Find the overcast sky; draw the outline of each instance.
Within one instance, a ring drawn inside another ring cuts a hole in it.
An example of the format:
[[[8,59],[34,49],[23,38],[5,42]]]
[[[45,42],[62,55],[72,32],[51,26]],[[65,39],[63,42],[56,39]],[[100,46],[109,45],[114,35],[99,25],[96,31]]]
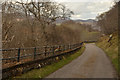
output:
[[[74,12],[74,15],[72,15],[71,19],[85,19],[83,20],[88,19],[95,19],[97,15],[109,10],[111,6],[112,8],[113,5],[113,0],[54,0],[61,3],[65,5],[67,5],[65,6]],[[0,0],[1,1],[3,2],[5,0]],[[43,0],[46,1],[48,0]],[[26,0],[22,0],[24,1]],[[40,1],[42,0],[38,0]]]
[[[66,7],[73,11],[74,13],[74,15],[72,15],[71,19],[85,19],[83,20],[90,19],[95,19],[97,15],[107,11],[111,8],[110,7],[114,6],[113,5],[113,1],[112,0],[106,1],[101,1],[103,0],[99,1],[92,1],[94,2],[90,1],[86,2],[88,1],[84,2],[86,1],[81,2],[83,1],[73,2],[61,2],[66,5]]]

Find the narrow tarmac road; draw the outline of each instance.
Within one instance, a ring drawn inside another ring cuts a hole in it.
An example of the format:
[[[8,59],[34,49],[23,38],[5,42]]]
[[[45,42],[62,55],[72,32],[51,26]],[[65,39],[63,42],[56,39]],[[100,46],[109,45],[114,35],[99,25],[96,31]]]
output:
[[[104,51],[97,47],[94,43],[89,43],[91,44],[86,44],[86,48],[83,54],[76,59],[74,60],[70,63],[66,65],[60,69],[49,75],[47,78],[114,78],[116,77],[116,73],[115,69],[114,69],[112,64],[109,59],[104,52]]]

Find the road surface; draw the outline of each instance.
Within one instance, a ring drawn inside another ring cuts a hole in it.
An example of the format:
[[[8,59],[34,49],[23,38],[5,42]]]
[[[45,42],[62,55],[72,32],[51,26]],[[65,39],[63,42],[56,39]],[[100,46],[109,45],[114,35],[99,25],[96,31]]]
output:
[[[94,43],[89,43],[91,44],[86,44],[86,48],[83,54],[76,59],[74,60],[70,63],[66,65],[60,69],[56,71],[48,76],[46,77],[49,78],[115,78],[116,76],[116,72],[111,62],[104,52],[104,51],[97,47]]]

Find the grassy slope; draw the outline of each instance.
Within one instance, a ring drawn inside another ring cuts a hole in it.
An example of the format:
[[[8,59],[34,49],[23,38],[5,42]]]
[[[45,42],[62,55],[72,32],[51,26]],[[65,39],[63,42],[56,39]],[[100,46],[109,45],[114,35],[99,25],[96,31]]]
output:
[[[92,41],[97,40],[99,39],[99,37],[100,33],[98,32],[93,32],[83,31],[81,35],[81,40],[85,41],[88,40],[94,40]]]
[[[60,68],[69,63],[76,58],[82,54],[85,48],[86,47],[82,47],[79,51],[74,54],[70,55],[70,56],[63,59],[56,63],[54,63],[45,67],[44,67],[40,69],[36,69],[28,72],[20,76],[14,77],[17,78],[43,78],[47,76]]]
[[[118,36],[116,32],[115,34],[114,32],[113,37],[111,41],[112,45],[110,47],[110,42],[108,42],[109,37],[108,36],[100,37],[102,38],[98,41],[97,46],[98,46],[104,50],[111,60],[114,65],[114,66],[118,72]]]

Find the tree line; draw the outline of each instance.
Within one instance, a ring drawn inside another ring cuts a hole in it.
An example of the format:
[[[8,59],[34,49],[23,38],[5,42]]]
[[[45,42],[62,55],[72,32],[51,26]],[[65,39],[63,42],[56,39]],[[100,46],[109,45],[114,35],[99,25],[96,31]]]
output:
[[[114,2],[114,6],[110,8],[110,10],[101,14],[100,15],[96,17],[97,21],[97,25],[100,26],[101,30],[102,33],[106,34],[110,34],[115,32],[118,31],[118,20],[120,16],[118,13],[119,13],[118,10],[119,12],[120,2],[119,0],[118,2]]]
[[[82,30],[87,30],[85,29],[85,25],[80,24],[70,20],[71,15],[74,14],[72,10],[67,9],[64,5],[56,3],[57,2],[39,2],[32,0],[29,2],[24,2],[21,0],[20,2],[16,1],[16,2],[7,1],[3,3],[2,4],[2,26],[3,24],[2,33],[2,40],[3,48],[12,48],[31,47],[47,45],[54,45],[67,44],[71,44],[78,43],[82,40],[80,38]],[[67,20],[69,21],[66,21],[60,25],[56,25],[55,21],[58,19],[63,20]]]

